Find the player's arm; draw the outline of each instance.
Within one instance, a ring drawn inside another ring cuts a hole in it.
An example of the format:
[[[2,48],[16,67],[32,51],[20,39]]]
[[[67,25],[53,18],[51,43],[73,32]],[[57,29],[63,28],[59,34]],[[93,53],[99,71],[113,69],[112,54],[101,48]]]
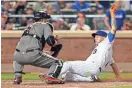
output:
[[[108,34],[109,41],[112,42],[114,40],[116,32],[116,26],[115,13],[117,11],[117,7],[118,6],[114,5],[110,8],[111,22],[111,29],[109,33]]]
[[[53,28],[52,24],[48,23],[46,23],[44,29],[45,27],[44,32],[44,36],[45,40],[49,46],[53,47],[54,46],[57,44],[57,41],[53,34],[53,32],[54,28]]]
[[[116,32],[116,26],[115,13],[116,12],[118,8],[117,4],[115,4],[110,8],[111,20],[111,28],[110,32],[113,34],[117,33]]]
[[[53,35],[53,33],[50,26],[47,24],[44,25],[45,30],[44,28],[44,35],[43,33],[45,40],[49,46],[54,46],[55,44],[55,39]]]
[[[118,8],[116,4],[115,4],[110,8],[111,20],[111,29],[109,35],[108,33],[108,37],[113,37],[111,38],[113,39],[115,37],[116,31],[116,24],[115,17],[115,13]],[[118,67],[116,63],[112,63],[111,66],[113,70],[114,74],[115,72],[116,78],[116,79],[120,79],[121,78],[120,73]],[[112,39],[110,38],[108,38],[110,39]],[[111,35],[112,36],[110,36],[110,35]]]
[[[48,45],[52,47],[51,48],[50,51],[52,56],[55,57],[59,56],[58,55],[58,54],[62,48],[62,44],[59,43],[58,38],[53,36],[53,26],[50,24],[49,24],[45,27],[47,27],[44,31],[44,33],[45,39]]]
[[[112,63],[111,66],[115,75],[116,75],[116,79],[121,79],[120,73],[118,67],[116,63]]]

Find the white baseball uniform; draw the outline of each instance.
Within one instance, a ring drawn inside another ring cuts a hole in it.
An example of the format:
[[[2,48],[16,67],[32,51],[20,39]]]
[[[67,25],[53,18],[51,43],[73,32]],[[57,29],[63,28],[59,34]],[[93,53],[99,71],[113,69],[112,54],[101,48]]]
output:
[[[107,65],[112,65],[110,64],[114,63],[114,61],[112,55],[112,47],[114,40],[111,42],[110,41],[108,35],[103,41],[98,44],[92,52],[90,56],[85,60],[87,61],[67,61],[65,62],[61,71],[61,74],[62,78],[66,79],[64,80],[77,81],[94,81],[91,77],[92,75],[97,76],[101,73],[100,72],[104,70]]]

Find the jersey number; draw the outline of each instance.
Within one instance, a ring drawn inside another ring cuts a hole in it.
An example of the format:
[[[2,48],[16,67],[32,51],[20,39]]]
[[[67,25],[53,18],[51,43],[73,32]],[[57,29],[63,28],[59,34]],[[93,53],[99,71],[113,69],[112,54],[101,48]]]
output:
[[[93,52],[94,55],[97,51],[97,49],[94,49]]]

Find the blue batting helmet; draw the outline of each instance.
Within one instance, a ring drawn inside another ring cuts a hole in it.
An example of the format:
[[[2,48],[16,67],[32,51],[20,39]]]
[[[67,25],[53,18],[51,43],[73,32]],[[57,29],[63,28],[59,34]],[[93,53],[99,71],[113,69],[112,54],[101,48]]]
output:
[[[98,31],[97,32],[92,34],[92,37],[95,37],[97,35],[105,37],[107,37],[107,33],[103,31],[100,30]]]

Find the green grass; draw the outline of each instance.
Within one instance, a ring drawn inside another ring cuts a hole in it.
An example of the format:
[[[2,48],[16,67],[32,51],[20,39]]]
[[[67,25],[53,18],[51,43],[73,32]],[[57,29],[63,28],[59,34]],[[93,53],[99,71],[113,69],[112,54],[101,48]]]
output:
[[[100,79],[113,78],[115,77],[114,73],[101,73],[99,77],[100,77]],[[124,78],[132,78],[132,73],[121,73],[121,77]]]
[[[23,79],[28,80],[39,80],[39,79],[38,75],[34,74],[25,74],[24,76],[23,74]],[[101,73],[99,77],[100,77],[100,79],[114,78],[115,77],[114,73]],[[4,80],[12,80],[14,77],[14,75],[12,74],[1,74],[1,79]],[[132,73],[121,73],[121,77],[124,78],[132,78]],[[118,87],[117,86],[117,88],[118,88]],[[132,87],[131,86],[131,88],[132,88]]]
[[[39,80],[39,79],[38,75],[32,74],[25,74],[24,76],[23,74],[23,79],[28,80]],[[12,80],[14,78],[14,74],[1,74],[1,79],[4,80]]]
[[[109,88],[132,88],[132,86],[115,86],[113,87],[106,87]]]

